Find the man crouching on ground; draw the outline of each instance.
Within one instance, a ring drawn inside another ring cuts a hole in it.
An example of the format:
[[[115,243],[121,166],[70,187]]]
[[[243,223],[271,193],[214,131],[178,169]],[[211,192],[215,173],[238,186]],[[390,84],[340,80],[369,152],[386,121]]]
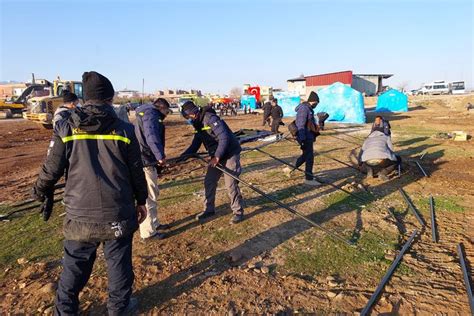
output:
[[[218,182],[223,172],[214,167],[218,164],[224,167],[235,176],[239,176],[241,172],[240,157],[241,147],[239,142],[226,123],[217,116],[214,110],[209,107],[200,108],[191,101],[187,101],[182,107],[181,112],[184,118],[191,122],[195,130],[195,135],[190,146],[181,156],[180,160],[184,160],[191,155],[196,153],[203,143],[211,158],[204,181],[205,191],[205,210],[196,216],[196,220],[203,220],[211,216],[215,215],[215,198]],[[227,189],[233,214],[230,223],[237,223],[243,220],[243,201],[238,181],[229,176],[224,174],[225,185]]]
[[[137,310],[137,300],[131,298],[134,276],[132,268],[132,238],[140,223],[146,216],[147,187],[138,143],[133,126],[118,119],[112,106],[114,91],[112,84],[107,78],[96,72],[85,72],[82,77],[83,83],[85,106],[73,110],[69,118],[57,122],[47,157],[33,189],[33,194],[37,200],[44,202],[41,209],[45,220],[49,218],[53,206],[54,186],[66,170],[65,204],[66,216],[64,222],[64,249],[63,270],[59,280],[55,303],[55,315],[77,315],[79,307],[79,294],[88,281],[95,261],[97,249],[102,242],[108,275],[108,299],[107,306],[109,315],[121,315]]]

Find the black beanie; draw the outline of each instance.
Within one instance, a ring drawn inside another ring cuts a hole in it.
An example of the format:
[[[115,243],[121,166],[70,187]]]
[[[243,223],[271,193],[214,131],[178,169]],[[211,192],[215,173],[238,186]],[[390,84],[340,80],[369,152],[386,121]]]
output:
[[[319,104],[319,97],[316,92],[312,91],[311,92],[308,98],[308,102],[318,102]]]
[[[94,71],[85,72],[82,77],[83,88],[84,98],[85,101],[90,100],[99,100],[101,101],[113,99],[115,92],[111,82],[104,76]]]
[[[195,105],[192,101],[188,101],[183,104],[182,109],[181,111],[183,115],[195,114],[199,113],[199,107]]]
[[[78,98],[77,95],[67,90],[63,92],[63,102],[65,103],[69,103],[74,102],[79,99]]]

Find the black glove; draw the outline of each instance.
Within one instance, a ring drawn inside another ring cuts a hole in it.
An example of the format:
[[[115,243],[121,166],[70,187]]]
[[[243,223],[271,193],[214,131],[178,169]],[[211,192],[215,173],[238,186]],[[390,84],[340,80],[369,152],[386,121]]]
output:
[[[44,221],[48,221],[48,220],[50,217],[53,209],[54,201],[54,194],[47,194],[49,195],[45,196],[45,199],[40,208],[40,212],[42,216]]]
[[[35,185],[32,189],[31,193],[31,197],[35,200],[39,202],[43,202],[45,199],[45,195],[44,193],[39,191]]]

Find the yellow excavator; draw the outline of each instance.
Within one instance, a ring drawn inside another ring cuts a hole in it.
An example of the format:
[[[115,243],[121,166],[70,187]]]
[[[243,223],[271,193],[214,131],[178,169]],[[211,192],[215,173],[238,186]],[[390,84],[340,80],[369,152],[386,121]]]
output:
[[[48,82],[51,88],[49,95],[33,97],[28,100],[28,107],[27,111],[23,112],[23,116],[25,119],[39,123],[44,127],[50,129],[52,128],[52,121],[54,113],[58,107],[63,104],[62,95],[66,90],[76,94],[82,103],[83,101],[83,89],[81,81],[70,81],[58,79],[52,82],[52,84]]]
[[[0,112],[4,112],[6,118],[11,118],[15,115],[19,115],[22,116],[23,111],[27,108],[28,100],[32,97],[39,95],[49,95],[50,86],[45,82],[35,84],[28,84],[26,89],[22,93],[22,94],[15,99],[7,100],[0,100]]]

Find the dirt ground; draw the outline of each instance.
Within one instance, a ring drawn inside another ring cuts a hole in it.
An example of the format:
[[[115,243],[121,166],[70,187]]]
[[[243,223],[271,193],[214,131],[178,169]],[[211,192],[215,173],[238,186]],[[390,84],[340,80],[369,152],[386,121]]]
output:
[[[238,225],[228,224],[231,213],[225,191],[218,190],[216,217],[202,224],[197,223],[193,216],[201,211],[204,170],[196,160],[172,168],[160,178],[159,221],[173,225],[166,239],[143,243],[135,236],[133,257],[135,277],[134,294],[140,301],[140,312],[144,314],[275,314],[314,313],[321,314],[360,313],[401,247],[416,228],[420,232],[373,309],[376,314],[442,314],[465,315],[470,312],[456,249],[457,244],[463,242],[470,266],[474,264],[474,198],[472,191],[474,180],[474,141],[458,142],[438,137],[438,133],[462,130],[474,135],[474,111],[468,112],[463,108],[474,96],[466,96],[418,97],[411,99],[410,112],[386,115],[392,126],[394,146],[405,162],[401,179],[394,176],[387,182],[366,178],[351,167],[360,145],[368,133],[375,114],[368,111],[368,124],[354,126],[330,123],[317,141],[315,171],[320,178],[365,198],[372,196],[374,201],[362,203],[330,186],[310,187],[303,185],[303,176],[295,172],[288,178],[281,172],[283,165],[265,155],[251,151],[242,154],[243,178],[325,227],[356,243],[360,248],[347,247],[242,186],[242,190],[246,203],[246,220]],[[27,214],[0,224],[0,230],[10,237],[38,233],[25,247],[33,249],[48,240],[52,253],[20,252],[17,240],[0,240],[10,244],[12,256],[2,261],[3,274],[0,280],[0,311],[14,314],[51,313],[55,287],[61,268],[61,220],[59,216],[65,209],[58,204],[49,223],[37,222],[33,228],[23,223],[37,218]],[[44,160],[51,133],[32,123],[21,120],[0,120],[0,202],[10,205],[29,198],[29,191]],[[81,308],[84,314],[102,315],[106,312],[107,287],[106,266],[101,249],[93,273],[81,296]],[[168,157],[176,156],[191,142],[192,130],[177,115],[167,119],[166,148]],[[282,141],[264,148],[267,152],[293,163],[300,150],[292,142]],[[232,129],[261,128],[261,115],[241,115],[225,118]],[[402,186],[418,209],[427,225],[423,228],[406,206],[398,191]],[[428,195],[434,196],[439,242],[432,242]],[[430,177],[423,177],[414,161],[420,162]],[[8,230],[19,222],[17,234]]]

